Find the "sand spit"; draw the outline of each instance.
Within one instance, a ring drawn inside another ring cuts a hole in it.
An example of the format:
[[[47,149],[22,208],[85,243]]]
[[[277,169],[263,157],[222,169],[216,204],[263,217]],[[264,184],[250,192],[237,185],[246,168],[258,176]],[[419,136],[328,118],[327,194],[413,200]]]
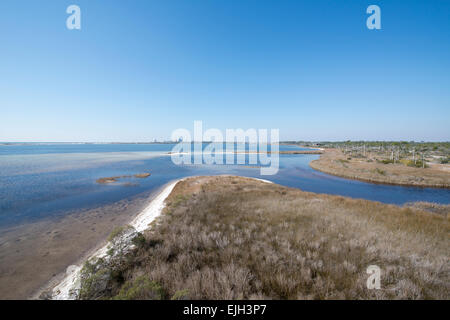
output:
[[[171,183],[164,188],[156,197],[130,224],[134,229],[135,231],[140,232],[145,230],[154,219],[160,215],[164,207],[164,202],[175,186],[180,180]],[[56,300],[72,300],[76,298],[74,291],[78,286],[80,281],[79,276],[83,265],[72,265],[67,268],[66,275],[62,281],[53,288],[51,296],[51,299]],[[108,243],[98,250],[87,259],[104,257],[107,255],[108,247]]]

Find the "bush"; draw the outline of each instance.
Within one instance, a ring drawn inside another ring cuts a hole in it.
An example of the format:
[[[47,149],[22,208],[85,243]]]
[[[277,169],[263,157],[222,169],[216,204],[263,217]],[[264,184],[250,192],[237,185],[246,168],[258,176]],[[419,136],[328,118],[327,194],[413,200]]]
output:
[[[423,167],[423,162],[420,160],[418,160],[415,162],[411,160],[410,159],[407,163],[407,166],[421,168]],[[428,164],[427,166],[425,162],[425,168],[428,168]]]
[[[162,300],[164,297],[164,292],[161,286],[155,282],[150,280],[147,276],[140,276],[133,281],[125,283],[122,287],[119,293],[112,299],[117,300]]]
[[[142,233],[138,233],[132,240],[132,242],[136,247],[141,248],[145,246],[146,242],[146,240],[143,234]]]
[[[123,226],[117,227],[111,232],[108,238],[108,241],[112,241],[119,236],[123,235],[124,234],[132,228],[131,226],[127,225],[128,226]]]
[[[189,292],[186,288],[185,290],[180,290],[176,292],[175,293],[172,297],[171,300],[185,300],[189,299]]]
[[[88,300],[99,299],[103,294],[105,290],[110,279],[111,274],[108,268],[105,268],[104,264],[104,260],[100,258],[101,259],[88,260],[83,267],[81,271],[81,283],[78,295],[78,299],[84,300]]]

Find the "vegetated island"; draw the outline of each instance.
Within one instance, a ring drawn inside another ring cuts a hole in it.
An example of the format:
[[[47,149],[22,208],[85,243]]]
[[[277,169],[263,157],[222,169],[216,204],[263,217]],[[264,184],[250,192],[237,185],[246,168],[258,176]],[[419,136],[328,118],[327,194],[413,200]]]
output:
[[[337,196],[311,193],[249,178],[225,176],[187,178],[177,183],[166,200],[162,214],[143,232],[130,233],[130,228],[115,230],[111,235],[108,257],[88,260],[82,269],[79,287],[75,293],[76,299],[399,299],[448,299],[448,280],[450,247],[448,235],[450,228],[448,216],[450,206],[435,206],[424,203],[403,207]],[[367,285],[367,267],[377,265],[381,270],[381,290],[368,290]],[[434,213],[427,211],[432,206]]]
[[[361,146],[356,149],[334,148],[324,149],[320,159],[311,161],[310,166],[314,169],[330,174],[346,178],[359,180],[374,183],[378,183],[409,186],[431,187],[438,188],[450,188],[450,165],[443,161],[440,164],[431,157],[425,158],[419,153],[410,152],[402,155],[397,151],[385,150],[387,151],[371,151]]]
[[[152,174],[148,173],[139,173],[141,174],[127,175],[118,176],[110,177],[106,177],[97,179],[96,182],[100,184],[109,184],[114,183],[121,179],[128,178],[139,178],[141,179],[149,177]]]

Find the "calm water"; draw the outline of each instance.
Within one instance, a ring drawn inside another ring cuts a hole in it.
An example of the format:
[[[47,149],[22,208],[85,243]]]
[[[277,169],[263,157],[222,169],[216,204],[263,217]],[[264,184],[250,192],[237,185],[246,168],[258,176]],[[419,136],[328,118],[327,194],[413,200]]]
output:
[[[379,185],[344,179],[321,173],[310,168],[308,164],[311,160],[317,159],[318,155],[280,155],[280,170],[276,176],[260,176],[259,169],[246,166],[211,165],[179,166],[174,165],[167,153],[175,145],[169,144],[47,144],[45,145],[0,145],[0,226],[36,220],[62,214],[70,209],[87,208],[110,203],[156,189],[168,182],[183,177],[197,175],[232,174],[266,179],[282,185],[299,188],[303,190],[321,193],[335,194],[396,204],[401,204],[412,201],[425,201],[450,204],[450,191],[445,189],[421,188]],[[143,172],[152,172],[151,178],[143,179],[126,179],[115,185],[100,185],[95,182],[97,178],[113,176],[131,175]],[[280,146],[280,150],[293,150],[294,146]]]

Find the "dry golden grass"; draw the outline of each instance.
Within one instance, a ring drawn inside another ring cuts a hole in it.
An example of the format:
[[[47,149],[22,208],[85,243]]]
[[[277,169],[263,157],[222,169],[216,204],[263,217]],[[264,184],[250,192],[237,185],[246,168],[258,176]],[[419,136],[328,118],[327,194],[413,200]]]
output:
[[[369,182],[378,183],[431,187],[450,188],[450,176],[449,165],[434,165],[429,168],[423,168],[409,167],[402,163],[392,164],[386,164],[380,163],[370,157],[364,158],[354,158],[348,157],[340,151],[336,149],[326,149],[319,160],[310,161],[310,166],[315,169],[326,173],[346,178],[355,179]]]
[[[411,202],[413,203],[408,203],[404,206],[412,208],[426,211],[446,216],[447,218],[450,213],[450,205],[442,205],[434,203],[424,202]]]
[[[449,299],[449,219],[445,216],[411,208],[405,208],[368,201],[310,193],[245,178],[223,176],[191,178],[178,184],[167,200],[165,212],[139,242],[138,247],[118,266],[109,266],[110,278],[102,298],[136,299],[144,297],[206,299]],[[381,269],[381,290],[368,290],[366,269],[370,265],[378,265]]]

